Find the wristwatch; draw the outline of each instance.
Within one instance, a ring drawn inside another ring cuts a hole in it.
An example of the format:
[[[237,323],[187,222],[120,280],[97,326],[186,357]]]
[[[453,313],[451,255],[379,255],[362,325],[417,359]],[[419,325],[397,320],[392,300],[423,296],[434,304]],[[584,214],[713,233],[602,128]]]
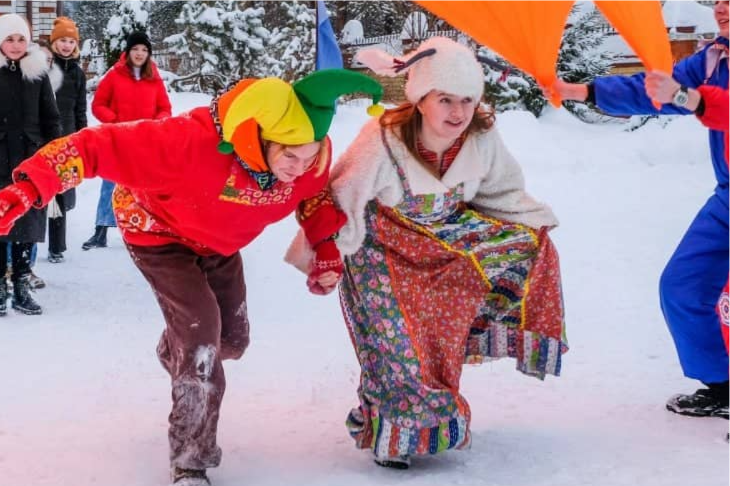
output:
[[[679,89],[673,94],[672,104],[678,107],[684,108],[687,104],[689,100],[688,87],[681,85]]]

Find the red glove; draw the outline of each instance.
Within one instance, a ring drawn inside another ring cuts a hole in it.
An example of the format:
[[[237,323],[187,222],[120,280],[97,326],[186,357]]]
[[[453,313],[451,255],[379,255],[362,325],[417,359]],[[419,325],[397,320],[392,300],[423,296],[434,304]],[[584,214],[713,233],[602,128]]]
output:
[[[11,230],[16,220],[30,210],[34,202],[38,200],[39,194],[34,185],[28,181],[21,181],[10,185],[0,190],[0,235],[7,235]]]
[[[336,284],[325,287],[319,281],[319,277],[328,272],[334,272],[337,276],[338,281],[344,270],[344,267],[340,253],[333,239],[329,239],[322,242],[316,246],[312,269],[307,280],[307,284],[310,292],[320,295],[325,295],[331,292],[335,288]]]

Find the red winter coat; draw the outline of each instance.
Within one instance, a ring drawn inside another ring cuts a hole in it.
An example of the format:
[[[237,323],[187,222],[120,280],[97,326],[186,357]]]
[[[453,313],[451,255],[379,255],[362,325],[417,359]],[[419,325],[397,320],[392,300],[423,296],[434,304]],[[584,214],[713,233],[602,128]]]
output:
[[[118,124],[103,124],[51,142],[21,164],[14,172],[15,179],[29,179],[39,191],[44,206],[55,194],[77,185],[85,178],[98,176],[117,183],[113,204],[118,224],[125,241],[134,245],[157,246],[172,243],[182,243],[202,255],[218,254],[231,255],[252,241],[268,225],[284,218],[296,210],[299,221],[311,243],[316,244],[335,234],[346,221],[345,215],[336,209],[326,189],[330,166],[319,176],[314,168],[290,183],[278,181],[269,189],[263,191],[249,172],[244,169],[234,156],[218,153],[217,146],[221,140],[208,107],[200,107],[182,115],[159,120],[147,120]],[[256,149],[255,156],[263,158],[256,133],[251,145]]]
[[[728,90],[716,86],[702,85],[697,88],[703,98],[705,106],[704,114],[697,118],[707,127],[714,130],[724,131],[725,139],[725,160],[727,165],[729,161],[728,129],[729,131],[729,101]]]
[[[97,119],[103,123],[123,122],[144,119],[157,119],[166,117],[171,115],[171,105],[164,84],[155,64],[150,60],[152,66],[153,78],[136,80],[126,63],[126,53],[123,53],[119,60],[107,73],[99,84],[92,102],[92,112]]]

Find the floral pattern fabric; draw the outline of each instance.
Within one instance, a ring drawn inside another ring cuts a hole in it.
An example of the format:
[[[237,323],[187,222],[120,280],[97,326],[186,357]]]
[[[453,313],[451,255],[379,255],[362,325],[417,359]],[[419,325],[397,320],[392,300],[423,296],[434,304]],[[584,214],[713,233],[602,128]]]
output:
[[[445,194],[413,195],[401,167],[394,161],[404,187],[405,199],[393,209],[372,200],[366,208],[367,235],[359,251],[345,259],[347,269],[340,288],[340,299],[350,334],[362,369],[359,392],[360,406],[351,412],[346,423],[359,448],[370,448],[379,456],[429,454],[469,445],[470,408],[458,389],[463,364],[510,356],[516,358],[519,371],[542,379],[547,374],[560,374],[561,354],[567,350],[557,254],[545,231],[538,232],[525,226],[485,217],[465,205],[461,184]]]

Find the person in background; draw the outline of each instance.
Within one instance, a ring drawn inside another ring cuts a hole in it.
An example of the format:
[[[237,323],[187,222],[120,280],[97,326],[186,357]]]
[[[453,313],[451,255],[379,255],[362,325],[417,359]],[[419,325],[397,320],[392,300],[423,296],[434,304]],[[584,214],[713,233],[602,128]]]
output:
[[[729,253],[728,238],[728,166],[726,162],[726,131],[709,129],[709,140],[712,162],[717,183],[713,194],[699,211],[664,269],[659,285],[661,309],[675,344],[684,376],[701,381],[706,386],[690,394],[677,394],[670,397],[665,406],[669,411],[687,416],[728,418],[728,356],[717,328],[716,301],[728,276]],[[645,73],[628,76],[605,76],[597,78],[590,84],[575,84],[558,80],[553,87],[563,99],[593,103],[604,112],[611,115],[661,114],[685,115],[694,114],[689,108],[689,90],[712,86],[728,90],[728,1],[715,1],[714,14],[720,34],[715,41],[694,54],[680,61],[674,66],[672,75],[681,87],[658,110],[645,90]],[[545,88],[545,94],[549,97],[552,90]]]
[[[407,71],[406,102],[367,124],[332,169],[331,188],[335,202],[348,217],[334,242],[345,258],[339,299],[360,367],[359,406],[351,411],[346,422],[357,447],[372,450],[376,465],[402,469],[410,467],[410,457],[466,448],[470,443],[470,406],[459,390],[463,364],[505,357],[515,357],[518,371],[540,379],[561,372],[561,356],[567,349],[558,254],[546,232],[559,224],[551,209],[528,195],[520,166],[506,148],[495,125],[494,111],[481,105],[484,87],[484,72],[470,49],[444,37],[433,37],[422,44],[408,59],[399,60],[379,50],[361,50],[356,59],[382,76]],[[301,234],[290,248],[287,260],[306,270],[309,248]]]
[[[0,187],[7,191],[15,191],[11,177],[12,172],[23,160],[31,155],[44,144],[60,136],[60,119],[48,73],[49,67],[46,56],[39,46],[30,42],[31,36],[27,21],[17,14],[0,15]],[[34,244],[44,240],[46,229],[46,210],[41,208],[33,208],[17,221],[12,231],[0,237],[0,275],[7,275],[8,250],[12,264],[11,278],[13,286],[12,307],[21,313],[31,315],[42,314],[42,308],[30,294],[31,254]],[[7,314],[7,300],[9,293],[7,280],[0,279],[0,315]],[[0,210],[4,209],[0,201]]]
[[[69,135],[87,126],[86,76],[79,64],[80,53],[79,48],[80,39],[78,29],[74,21],[66,17],[58,17],[54,21],[50,39],[50,48],[53,54],[52,60],[51,79],[61,119],[61,135]],[[66,249],[66,213],[74,208],[76,200],[75,189],[70,189],[56,196],[49,206],[48,234],[49,238],[48,259],[50,263],[63,263]]]
[[[147,119],[162,119],[171,115],[171,106],[164,83],[152,58],[152,44],[146,32],[133,32],[126,38],[126,46],[119,60],[107,73],[99,84],[92,102],[92,113],[101,123],[116,123]],[[83,251],[95,248],[103,248],[107,246],[107,228],[116,226],[112,204],[112,194],[114,190],[114,182],[103,180],[97,207],[95,232],[82,246]]]
[[[219,466],[222,452],[217,443],[218,416],[226,384],[222,361],[241,358],[249,343],[246,291],[240,251],[267,227],[296,211],[298,220],[315,251],[308,283],[314,293],[333,288],[340,275],[331,269],[341,260],[332,239],[346,219],[334,205],[327,189],[331,152],[328,134],[337,96],[348,92],[371,92],[376,103],[382,95],[382,88],[375,80],[357,73],[336,69],[315,72],[291,85],[277,78],[244,79],[207,105],[175,117],[124,123],[109,123],[87,128],[46,145],[13,170],[14,183],[0,192],[0,234],[7,233],[22,214],[47,204],[55,195],[79,184],[85,178],[102,177],[117,184],[114,194],[116,219],[133,262],[148,281],[164,315],[166,325],[157,347],[158,358],[171,377],[172,409],[169,418],[169,457],[173,485],[180,486],[208,486],[207,469]]]

